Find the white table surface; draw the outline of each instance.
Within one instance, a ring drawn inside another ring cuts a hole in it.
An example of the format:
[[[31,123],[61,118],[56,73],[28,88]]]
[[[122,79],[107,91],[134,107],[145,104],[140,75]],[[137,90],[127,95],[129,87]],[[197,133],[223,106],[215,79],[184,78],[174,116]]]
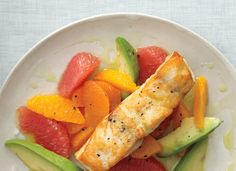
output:
[[[99,14],[115,12],[139,12],[158,16],[172,20],[183,25],[204,37],[216,46],[223,53],[235,67],[236,65],[236,0],[152,0],[71,0],[73,1],[65,0],[1,0],[0,3],[0,87],[12,68],[25,52],[41,39],[56,29],[69,23],[80,19],[86,17]]]

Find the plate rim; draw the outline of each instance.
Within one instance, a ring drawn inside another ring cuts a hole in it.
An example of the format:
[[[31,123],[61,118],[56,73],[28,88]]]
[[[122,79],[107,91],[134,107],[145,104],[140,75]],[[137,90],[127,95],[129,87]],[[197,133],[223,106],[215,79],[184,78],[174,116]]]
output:
[[[0,89],[0,98],[2,98],[3,93],[12,77],[16,71],[27,58],[29,58],[31,53],[32,53],[42,45],[48,40],[54,36],[60,33],[69,29],[78,24],[81,24],[85,22],[89,22],[96,21],[96,20],[109,18],[116,17],[142,17],[155,20],[171,25],[176,28],[180,30],[184,31],[192,35],[193,38],[198,40],[204,43],[204,46],[206,46],[212,50],[213,52],[217,54],[216,56],[222,61],[232,74],[232,75],[236,80],[236,69],[226,56],[209,41],[197,33],[182,25],[172,20],[157,16],[143,13],[135,12],[114,12],[112,13],[107,13],[95,15],[88,17],[83,18],[70,23],[63,26],[50,33],[41,39],[36,43],[28,50],[25,52],[11,69],[7,76],[4,80]]]

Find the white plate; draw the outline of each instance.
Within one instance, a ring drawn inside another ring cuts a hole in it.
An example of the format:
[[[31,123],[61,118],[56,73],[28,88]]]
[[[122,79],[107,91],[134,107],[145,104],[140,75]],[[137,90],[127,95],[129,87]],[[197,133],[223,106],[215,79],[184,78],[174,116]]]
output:
[[[110,14],[90,18],[78,21],[63,28],[53,33],[41,41],[30,50],[17,64],[5,83],[0,94],[0,144],[0,162],[1,170],[8,171],[13,170],[20,171],[27,169],[17,158],[4,147],[4,140],[19,136],[15,124],[15,111],[18,106],[23,105],[28,97],[38,93],[48,93],[55,92],[57,83],[54,77],[58,80],[67,63],[74,54],[79,51],[88,51],[93,53],[97,56],[103,58],[107,56],[114,56],[115,43],[114,38],[119,35],[126,37],[135,47],[142,47],[148,45],[157,45],[166,49],[170,52],[177,49],[187,60],[196,76],[204,74],[209,82],[209,107],[208,115],[219,117],[225,122],[210,136],[209,146],[206,159],[205,168],[208,171],[222,171],[227,168],[232,160],[232,156],[236,156],[234,152],[226,149],[224,145],[223,138],[225,133],[232,128],[236,121],[235,116],[236,111],[235,98],[236,96],[234,90],[236,83],[236,73],[234,68],[220,52],[205,40],[199,36],[185,28],[177,24],[167,20],[156,17],[139,14]]]

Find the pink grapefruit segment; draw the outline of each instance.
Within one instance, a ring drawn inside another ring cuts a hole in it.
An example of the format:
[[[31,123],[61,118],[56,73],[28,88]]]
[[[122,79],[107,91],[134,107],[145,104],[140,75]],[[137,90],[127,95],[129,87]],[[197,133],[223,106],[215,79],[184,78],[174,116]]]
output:
[[[95,69],[99,66],[100,62],[98,58],[89,53],[83,52],[79,52],[81,53],[77,53],[71,60],[67,66],[67,67],[65,70],[59,83],[58,90],[59,88],[59,94],[63,96],[68,98],[71,97],[73,91],[77,88],[92,74]]]
[[[20,131],[25,134],[33,137],[35,142],[41,145],[47,149],[67,158],[69,158],[71,150],[70,147],[70,142],[68,134],[66,128],[64,127],[62,123],[56,122],[58,121],[48,119],[43,116],[36,113],[23,106],[17,109],[18,115],[18,123]]]
[[[144,83],[152,74],[154,74],[158,67],[164,62],[166,57],[167,57],[167,52],[163,49],[159,47],[155,46],[147,46],[149,47],[139,48],[138,49],[138,59],[140,66],[140,70],[139,79],[140,83]]]

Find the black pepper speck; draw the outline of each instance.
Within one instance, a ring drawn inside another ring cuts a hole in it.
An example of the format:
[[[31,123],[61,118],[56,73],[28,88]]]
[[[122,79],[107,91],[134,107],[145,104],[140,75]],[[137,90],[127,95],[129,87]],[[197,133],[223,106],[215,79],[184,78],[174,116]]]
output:
[[[124,132],[125,130],[124,126],[123,128],[120,129],[120,132]]]

